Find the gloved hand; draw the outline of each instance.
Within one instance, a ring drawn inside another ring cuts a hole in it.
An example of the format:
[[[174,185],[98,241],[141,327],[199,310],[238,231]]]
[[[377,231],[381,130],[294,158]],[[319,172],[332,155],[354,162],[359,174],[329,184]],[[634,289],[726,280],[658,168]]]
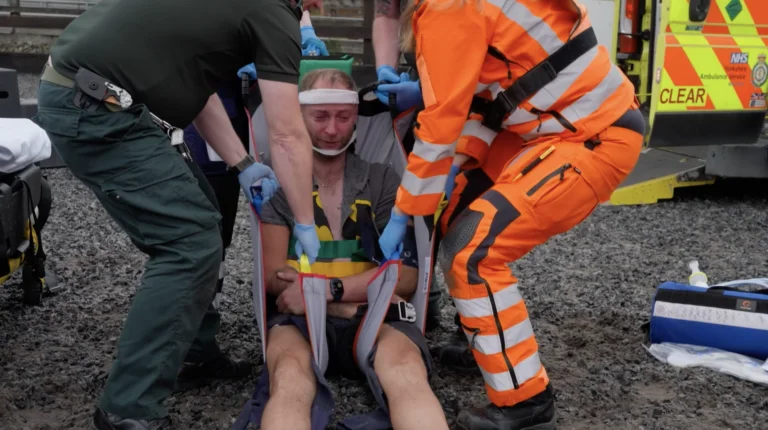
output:
[[[403,247],[403,240],[406,232],[407,222],[409,218],[408,215],[397,215],[393,206],[389,222],[379,238],[379,245],[386,260],[390,260],[397,259],[402,251]]]
[[[307,255],[310,264],[313,264],[316,260],[320,248],[320,244],[316,229],[314,224],[308,226],[294,221],[293,235],[296,239],[294,250],[299,257],[303,254]]]
[[[239,69],[237,73],[237,76],[242,79],[242,78],[244,74],[248,74],[251,80],[255,80],[257,79],[257,75],[256,70],[254,63],[245,66]]]
[[[238,176],[238,180],[243,191],[249,202],[254,204],[257,213],[260,213],[262,205],[268,202],[274,195],[279,188],[279,184],[275,175],[271,168],[264,164],[256,162],[250,165],[242,172]]]
[[[307,56],[329,56],[329,53],[324,42],[317,37],[313,27],[311,26],[304,26],[300,28],[302,40],[302,55]]]
[[[388,65],[384,65],[377,68],[377,78],[379,81],[383,81],[391,83],[397,83],[400,81],[400,77],[394,68]]]
[[[449,173],[447,179],[445,189],[445,195],[448,200],[450,200],[451,195],[453,191],[455,184],[455,179],[460,170],[460,166],[456,165],[452,165]]]
[[[381,102],[389,106],[389,94],[396,94],[396,108],[401,112],[409,109],[422,103],[422,98],[421,89],[419,85],[419,81],[412,81],[408,73],[401,74],[399,83],[391,84],[382,84],[377,87],[377,96]]]

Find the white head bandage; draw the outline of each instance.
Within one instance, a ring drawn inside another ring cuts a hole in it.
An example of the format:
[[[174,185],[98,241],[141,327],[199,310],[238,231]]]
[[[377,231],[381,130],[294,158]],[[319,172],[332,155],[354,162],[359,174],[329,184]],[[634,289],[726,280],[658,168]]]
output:
[[[357,92],[351,90],[337,89],[311,89],[299,93],[299,100],[301,105],[324,104],[359,104],[359,96]]]
[[[301,105],[328,104],[350,104],[359,105],[359,96],[356,91],[341,89],[311,89],[299,93],[299,100]],[[354,131],[348,143],[343,147],[335,150],[327,149],[321,149],[313,146],[314,151],[327,156],[335,156],[345,152],[356,139],[356,131]]]

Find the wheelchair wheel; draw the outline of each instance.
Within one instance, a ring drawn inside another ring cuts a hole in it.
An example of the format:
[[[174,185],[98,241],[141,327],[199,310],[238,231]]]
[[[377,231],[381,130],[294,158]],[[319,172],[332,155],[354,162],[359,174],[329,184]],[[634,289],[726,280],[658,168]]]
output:
[[[43,286],[41,280],[36,275],[35,271],[26,264],[23,268],[22,277],[23,299],[23,304],[30,306],[35,306],[41,304],[43,296]]]

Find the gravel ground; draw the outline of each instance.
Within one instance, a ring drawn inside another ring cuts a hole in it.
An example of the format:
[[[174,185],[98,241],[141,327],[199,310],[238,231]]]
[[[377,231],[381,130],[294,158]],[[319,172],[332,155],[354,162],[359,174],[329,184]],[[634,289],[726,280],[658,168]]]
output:
[[[679,369],[656,362],[643,348],[640,326],[647,318],[654,287],[665,280],[686,281],[688,259],[697,258],[713,282],[768,275],[768,262],[765,255],[768,203],[768,194],[764,182],[741,194],[724,197],[732,188],[686,194],[669,202],[643,207],[601,207],[580,226],[538,248],[514,265],[533,321],[544,361],[557,392],[561,429],[765,429],[768,422],[768,389],[706,369]],[[85,428],[107,375],[121,327],[145,261],[85,187],[63,168],[49,171],[55,202],[45,233],[50,266],[67,286],[67,291],[45,299],[42,307],[22,307],[16,276],[0,290],[0,429],[62,429]],[[250,290],[250,237],[243,204],[228,259],[220,343],[226,351],[236,357],[259,361],[260,347],[252,321]],[[215,384],[167,399],[178,429],[227,429],[254,388],[254,379]],[[454,373],[438,365],[433,386],[450,420],[463,408],[486,401],[480,376]],[[369,409],[375,404],[363,387],[349,381],[334,381],[339,417]],[[453,342],[453,306],[444,306],[443,329],[428,336],[433,345]],[[22,76],[22,97],[34,97],[35,77]]]

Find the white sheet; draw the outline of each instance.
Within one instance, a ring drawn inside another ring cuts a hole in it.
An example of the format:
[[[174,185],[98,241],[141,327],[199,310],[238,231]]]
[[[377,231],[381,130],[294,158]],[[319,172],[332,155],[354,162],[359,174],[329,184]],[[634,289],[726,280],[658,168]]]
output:
[[[12,173],[17,172],[34,163],[48,159],[51,155],[52,148],[50,138],[44,130],[29,119],[23,118],[0,118],[0,173]]]

